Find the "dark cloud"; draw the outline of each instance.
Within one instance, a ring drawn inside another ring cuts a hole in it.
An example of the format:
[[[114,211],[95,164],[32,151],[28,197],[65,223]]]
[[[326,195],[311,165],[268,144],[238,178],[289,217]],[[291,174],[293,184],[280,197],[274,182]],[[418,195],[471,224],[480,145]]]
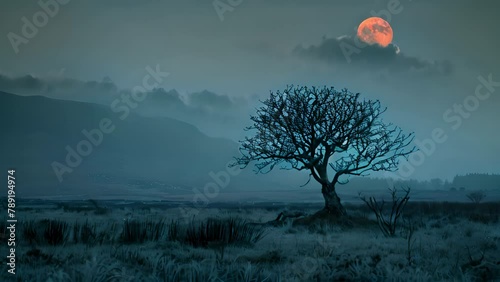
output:
[[[394,44],[389,44],[386,48],[377,44],[369,45],[362,42],[355,36],[342,36],[337,38],[333,38],[323,39],[320,44],[307,47],[299,46],[294,49],[294,54],[303,58],[324,62],[334,66],[351,64],[354,66],[360,66],[371,71],[374,69],[385,69],[396,72],[409,71],[436,74],[450,74],[452,71],[452,64],[448,61],[430,61],[421,59],[416,57],[408,56],[401,52],[400,48]]]

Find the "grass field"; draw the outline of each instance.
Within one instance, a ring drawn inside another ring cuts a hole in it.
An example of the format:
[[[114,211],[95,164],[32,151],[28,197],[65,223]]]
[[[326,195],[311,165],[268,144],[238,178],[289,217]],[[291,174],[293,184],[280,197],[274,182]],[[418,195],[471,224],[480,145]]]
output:
[[[364,205],[346,205],[351,220],[349,225],[340,225],[331,223],[296,225],[291,220],[274,225],[264,223],[271,221],[283,210],[296,211],[312,214],[322,206],[312,204],[268,204],[245,206],[234,204],[212,205],[192,216],[172,203],[130,203],[85,201],[71,202],[31,201],[20,204],[17,211],[18,221],[16,231],[16,275],[9,274],[4,263],[0,281],[401,281],[500,281],[500,202],[481,203],[409,202],[394,237],[384,237],[371,211]],[[2,226],[2,241],[6,242],[6,226]],[[3,257],[8,253],[5,242],[1,247]]]

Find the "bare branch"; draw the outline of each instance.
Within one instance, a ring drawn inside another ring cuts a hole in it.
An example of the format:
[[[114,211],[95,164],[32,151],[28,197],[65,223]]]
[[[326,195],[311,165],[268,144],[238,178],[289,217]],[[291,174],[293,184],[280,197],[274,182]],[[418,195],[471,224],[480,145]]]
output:
[[[383,122],[380,116],[386,111],[377,100],[360,99],[360,93],[351,93],[347,89],[337,90],[332,87],[316,88],[318,87],[288,86],[282,91],[271,92],[269,98],[264,101],[251,118],[253,125],[246,128],[255,134],[242,140],[240,148],[241,155],[232,165],[244,168],[251,163],[255,163],[256,172],[267,173],[277,165],[284,169],[309,170],[314,179],[323,185],[331,183],[347,183],[339,180],[342,175],[364,176],[371,171],[396,171],[400,157],[406,157],[416,149],[406,149],[413,140],[413,134],[404,134],[400,128]],[[328,176],[328,166],[336,172],[331,180]],[[334,154],[336,161],[330,162]]]

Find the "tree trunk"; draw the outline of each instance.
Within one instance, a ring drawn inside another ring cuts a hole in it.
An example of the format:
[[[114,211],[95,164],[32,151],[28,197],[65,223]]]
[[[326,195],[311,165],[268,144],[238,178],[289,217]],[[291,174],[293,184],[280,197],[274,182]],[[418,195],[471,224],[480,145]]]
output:
[[[337,194],[335,190],[335,185],[334,183],[330,183],[322,186],[322,192],[325,202],[325,206],[323,210],[323,212],[327,213],[330,215],[337,217],[341,217],[346,215],[346,211],[342,204],[341,205],[340,199]]]

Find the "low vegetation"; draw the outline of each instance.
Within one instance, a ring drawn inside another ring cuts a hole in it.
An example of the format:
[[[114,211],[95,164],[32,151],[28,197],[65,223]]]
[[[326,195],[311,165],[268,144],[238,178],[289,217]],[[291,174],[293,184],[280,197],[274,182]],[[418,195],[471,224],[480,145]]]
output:
[[[249,224],[243,220],[235,218],[229,218],[225,220],[210,218],[196,225],[192,223],[188,228],[186,234],[185,241],[189,244],[196,247],[200,246],[205,247],[211,244],[217,245],[224,244],[222,245],[240,244],[247,245],[256,243],[265,236],[263,229],[257,227]]]
[[[86,211],[66,211],[61,206],[30,209],[22,212],[19,218],[16,281],[271,281],[494,281],[500,279],[500,235],[499,224],[500,206],[498,202],[471,203],[417,202],[408,201],[391,236],[385,236],[372,209],[366,205],[345,204],[352,225],[340,225],[328,223],[306,225],[294,225],[296,214],[313,214],[319,206],[308,205],[208,208],[196,216],[184,218],[177,207],[105,207],[110,211],[102,215],[90,214]],[[0,281],[10,281],[8,276],[5,272],[0,275]],[[387,220],[391,209],[387,209],[383,214]],[[404,192],[397,202],[401,203],[405,197]],[[278,214],[279,224],[267,224],[275,221]]]

